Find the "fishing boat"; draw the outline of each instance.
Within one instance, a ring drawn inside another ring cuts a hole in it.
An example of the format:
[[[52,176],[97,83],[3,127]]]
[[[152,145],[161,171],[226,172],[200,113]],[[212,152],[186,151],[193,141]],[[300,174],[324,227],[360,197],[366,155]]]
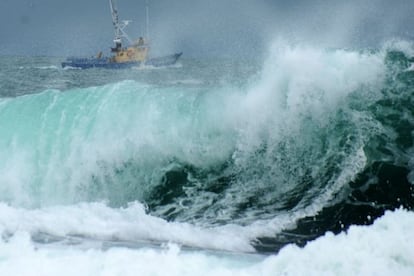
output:
[[[116,69],[129,68],[143,66],[152,66],[156,67],[174,65],[183,53],[175,53],[170,55],[159,57],[149,57],[149,45],[146,40],[142,37],[133,42],[125,31],[130,21],[127,20],[119,21],[118,11],[115,0],[109,0],[110,8],[112,16],[113,25],[115,30],[115,36],[114,40],[115,47],[111,47],[112,56],[103,56],[102,52],[100,52],[94,57],[89,58],[69,57],[62,64],[62,68],[79,68],[83,69],[94,68],[105,68]],[[147,34],[148,36],[148,5],[147,8]],[[123,45],[125,39],[129,44],[129,46],[125,47]]]

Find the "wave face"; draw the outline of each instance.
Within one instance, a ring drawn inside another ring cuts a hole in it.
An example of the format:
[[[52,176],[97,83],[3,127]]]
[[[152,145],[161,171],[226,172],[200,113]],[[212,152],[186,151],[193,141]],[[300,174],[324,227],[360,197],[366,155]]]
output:
[[[244,64],[207,63],[203,66],[193,61],[178,68],[122,73],[130,79],[103,84],[120,74],[97,70],[85,71],[61,70],[51,65],[19,70],[37,73],[47,71],[58,78],[56,82],[46,84],[52,89],[17,97],[3,87],[0,111],[0,201],[14,207],[32,209],[89,202],[104,202],[112,208],[124,208],[137,201],[146,206],[148,214],[171,222],[188,223],[204,228],[237,226],[241,235],[246,237],[257,250],[273,252],[289,242],[303,245],[306,241],[322,235],[328,230],[337,232],[354,224],[369,224],[386,210],[401,207],[412,209],[414,205],[413,178],[413,104],[414,73],[410,68],[411,45],[405,42],[392,43],[377,51],[327,50],[279,42],[275,43],[263,67],[258,72]],[[231,76],[222,77],[222,71],[232,71]],[[75,86],[69,81],[83,77]]]

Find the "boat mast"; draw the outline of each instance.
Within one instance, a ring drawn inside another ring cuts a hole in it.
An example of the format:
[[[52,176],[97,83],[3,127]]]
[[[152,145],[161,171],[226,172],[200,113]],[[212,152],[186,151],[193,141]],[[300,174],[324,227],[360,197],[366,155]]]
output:
[[[115,30],[115,34],[114,43],[121,48],[122,38],[127,38],[128,42],[132,43],[132,41],[129,37],[124,30],[125,28],[130,22],[129,20],[124,20],[121,22],[119,22],[118,10],[117,9],[115,0],[109,0],[112,18],[113,24]]]
[[[150,38],[149,31],[149,11],[148,0],[146,0],[146,38],[148,42]]]

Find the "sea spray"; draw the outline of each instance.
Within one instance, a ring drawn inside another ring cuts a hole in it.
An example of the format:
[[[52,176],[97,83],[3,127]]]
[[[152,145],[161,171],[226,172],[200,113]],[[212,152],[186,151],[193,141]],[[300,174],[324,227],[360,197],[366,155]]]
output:
[[[305,274],[315,275],[326,274],[342,275],[355,273],[360,274],[392,274],[396,272],[400,275],[411,275],[414,269],[412,244],[413,236],[411,229],[414,222],[413,213],[402,210],[398,210],[393,213],[388,211],[385,216],[375,221],[373,226],[369,227],[363,226],[353,227],[346,233],[336,236],[329,233],[310,243],[303,249],[293,245],[287,246],[277,255],[268,256],[206,251],[187,250],[171,243],[159,248],[154,248],[149,246],[136,248],[115,246],[104,249],[104,243],[92,242],[88,244],[72,244],[68,246],[56,244],[38,244],[31,241],[27,232],[21,231],[6,241],[0,239],[0,273],[7,275],[33,275],[33,268],[37,268],[37,273],[44,275],[88,275],[92,274],[97,275],[113,274],[136,275],[137,271],[143,274],[158,275],[195,275],[209,275],[213,274],[222,275],[263,275],[286,274],[298,275]]]

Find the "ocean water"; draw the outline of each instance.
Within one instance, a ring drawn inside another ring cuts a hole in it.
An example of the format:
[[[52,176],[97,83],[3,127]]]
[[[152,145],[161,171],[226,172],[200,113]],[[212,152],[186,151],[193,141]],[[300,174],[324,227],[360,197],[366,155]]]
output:
[[[326,49],[275,40],[264,61],[238,60],[182,59],[176,66],[161,68],[137,68],[125,70],[92,69],[88,70],[60,69],[62,58],[42,57],[0,57],[0,275],[382,275],[413,275],[414,271],[414,172],[413,132],[414,128],[414,45],[407,41],[390,41],[378,49]]]

